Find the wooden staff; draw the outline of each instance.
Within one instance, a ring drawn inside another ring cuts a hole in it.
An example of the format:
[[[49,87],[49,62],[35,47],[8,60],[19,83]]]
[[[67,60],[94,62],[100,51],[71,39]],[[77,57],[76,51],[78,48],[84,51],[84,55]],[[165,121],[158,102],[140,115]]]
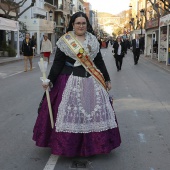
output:
[[[54,128],[54,124],[52,111],[50,99],[49,92],[48,90],[49,86],[46,90],[46,93],[48,105],[50,118],[51,123],[51,127]],[[44,66],[44,62],[43,58],[40,58],[40,62],[41,70],[43,74],[43,79],[45,82],[46,78],[46,75]]]

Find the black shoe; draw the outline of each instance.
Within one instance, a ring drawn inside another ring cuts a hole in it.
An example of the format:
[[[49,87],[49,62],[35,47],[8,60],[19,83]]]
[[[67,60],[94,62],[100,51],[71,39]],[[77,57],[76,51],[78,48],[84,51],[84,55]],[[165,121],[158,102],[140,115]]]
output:
[[[122,68],[118,69],[121,70],[121,69]]]
[[[119,69],[117,69],[117,72],[119,72]]]

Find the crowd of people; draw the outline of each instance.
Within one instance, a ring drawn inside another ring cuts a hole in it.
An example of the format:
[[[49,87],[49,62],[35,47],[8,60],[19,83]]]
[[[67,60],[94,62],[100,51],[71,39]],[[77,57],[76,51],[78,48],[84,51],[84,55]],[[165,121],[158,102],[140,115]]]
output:
[[[112,52],[115,59],[115,63],[117,68],[118,73],[121,69],[122,65],[124,56],[127,54],[127,50],[129,49],[133,49],[132,50],[134,58],[134,65],[137,65],[138,63],[139,58],[140,54],[144,52],[144,37],[140,37],[140,39],[138,34],[136,34],[134,39],[133,39],[130,41],[128,37],[124,38],[123,36],[119,36],[114,40],[111,38],[107,38],[101,39],[103,38],[98,37],[98,41],[100,45],[100,48],[108,48],[109,41],[112,46],[113,49]],[[155,51],[157,52],[157,48],[158,46],[156,41],[155,44],[153,46]]]

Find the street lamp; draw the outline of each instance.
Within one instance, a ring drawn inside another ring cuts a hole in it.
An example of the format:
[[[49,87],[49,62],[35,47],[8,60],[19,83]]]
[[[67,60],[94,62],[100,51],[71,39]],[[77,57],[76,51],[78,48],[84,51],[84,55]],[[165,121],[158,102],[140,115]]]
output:
[[[145,13],[144,9],[142,9],[140,10],[141,20],[141,38],[142,36],[142,29],[143,21],[144,11]]]
[[[131,21],[130,19],[129,23],[132,27],[133,31],[135,29],[134,26],[135,28],[134,22],[134,18],[131,18]],[[131,26],[130,29],[131,31]]]
[[[50,8],[49,14],[50,18],[50,22],[52,19],[52,13],[53,13]]]

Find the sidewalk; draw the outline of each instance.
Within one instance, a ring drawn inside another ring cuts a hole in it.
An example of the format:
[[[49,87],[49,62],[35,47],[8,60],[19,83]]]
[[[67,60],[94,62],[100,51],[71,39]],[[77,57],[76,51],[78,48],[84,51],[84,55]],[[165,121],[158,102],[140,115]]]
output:
[[[20,55],[20,58],[12,57],[0,57],[0,66],[3,65],[5,65],[9,63],[12,63],[24,60],[23,55]],[[52,55],[54,55],[56,51],[57,47],[58,46],[54,46],[53,49]],[[34,58],[40,57],[41,54],[35,54]]]
[[[151,57],[147,57],[142,54],[141,57],[144,59],[149,61],[150,62],[163,69],[170,72],[170,64],[168,67],[165,62],[160,62],[155,58],[151,59]]]
[[[16,62],[21,61],[24,59],[22,54],[20,57],[21,58],[11,57],[0,57],[0,67],[2,65],[6,65],[7,64]],[[33,56],[36,58],[40,56],[41,55],[36,54],[38,55]]]
[[[165,62],[157,62],[159,61],[155,58],[151,59],[151,57],[144,57],[144,56],[142,53],[141,56],[143,59],[150,61],[148,62],[151,62],[157,66],[165,70],[170,72],[170,66],[166,66]],[[12,57],[0,57],[0,66],[3,65],[5,65],[9,63],[17,62],[23,60],[23,56],[21,54],[20,58]],[[33,57],[35,57],[35,58],[40,56],[41,55],[37,55]]]

